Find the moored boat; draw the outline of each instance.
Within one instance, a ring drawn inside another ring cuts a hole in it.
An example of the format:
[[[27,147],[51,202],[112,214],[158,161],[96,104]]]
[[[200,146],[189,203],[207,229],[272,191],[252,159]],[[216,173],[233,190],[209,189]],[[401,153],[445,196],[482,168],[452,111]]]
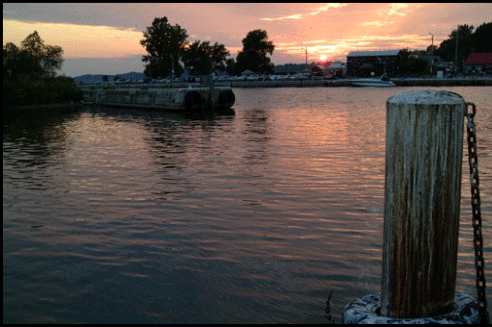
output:
[[[387,87],[396,86],[396,84],[389,79],[387,75],[384,75],[379,78],[373,78],[355,79],[351,81],[351,85],[354,86],[358,86],[377,87]]]

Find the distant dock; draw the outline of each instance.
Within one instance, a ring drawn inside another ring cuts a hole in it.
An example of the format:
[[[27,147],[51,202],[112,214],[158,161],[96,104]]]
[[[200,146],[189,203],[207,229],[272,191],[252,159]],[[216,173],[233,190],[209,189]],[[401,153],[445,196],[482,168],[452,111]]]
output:
[[[212,84],[217,87],[244,88],[259,88],[264,87],[268,88],[283,87],[342,87],[351,86],[351,78],[344,78],[336,80],[299,80],[259,81],[217,81]],[[412,87],[415,86],[431,87],[454,86],[492,86],[492,77],[476,78],[478,77],[467,77],[463,78],[390,78],[398,86]],[[136,89],[145,88],[150,89],[157,88],[162,89],[195,87],[199,87],[199,83],[178,83],[174,82],[172,87],[168,84],[137,84],[111,85],[111,87],[120,88],[132,88]],[[87,90],[91,87],[97,88],[104,87],[100,82],[93,84],[85,84],[80,86],[82,90]]]
[[[344,79],[332,80],[311,80],[289,81],[241,81],[219,82],[215,82],[215,85],[220,86],[226,86],[240,88],[265,87],[336,87],[351,86],[351,78],[342,78]],[[492,86],[492,77],[488,78],[451,78],[447,79],[429,78],[390,78],[397,86],[481,86]]]

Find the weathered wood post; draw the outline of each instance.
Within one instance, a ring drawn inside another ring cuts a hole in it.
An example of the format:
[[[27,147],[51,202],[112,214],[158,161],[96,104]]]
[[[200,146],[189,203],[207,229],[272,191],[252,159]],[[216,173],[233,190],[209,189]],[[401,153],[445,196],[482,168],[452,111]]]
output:
[[[460,95],[446,91],[422,90],[397,94],[387,99],[385,203],[381,312],[382,316],[397,318],[417,318],[435,316],[448,313],[454,310],[460,205],[463,141],[463,125],[466,103]]]
[[[446,91],[422,90],[397,94],[387,99],[385,203],[382,284],[382,291],[358,298],[345,306],[342,321],[348,324],[438,323],[477,323],[479,318],[476,298],[455,291],[460,204],[464,113],[467,105],[460,95]]]

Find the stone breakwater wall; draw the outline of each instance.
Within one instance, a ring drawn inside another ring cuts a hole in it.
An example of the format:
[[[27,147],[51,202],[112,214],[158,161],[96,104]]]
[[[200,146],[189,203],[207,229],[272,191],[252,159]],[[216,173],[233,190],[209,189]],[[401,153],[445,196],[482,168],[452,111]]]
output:
[[[203,109],[224,108],[231,108],[235,101],[235,96],[230,87],[201,87],[175,88],[153,87],[140,86],[136,87],[120,87],[91,86],[87,87],[81,87],[84,93],[84,103],[126,107],[170,110],[191,111],[195,111]]]

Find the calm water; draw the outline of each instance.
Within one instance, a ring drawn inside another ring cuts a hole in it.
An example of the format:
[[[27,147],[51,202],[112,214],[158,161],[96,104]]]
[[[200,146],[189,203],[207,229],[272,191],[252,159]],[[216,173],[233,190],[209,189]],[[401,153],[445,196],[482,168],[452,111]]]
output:
[[[418,88],[279,88],[275,89],[235,89],[236,103],[233,111],[199,115],[88,108],[80,112],[22,122],[11,120],[3,124],[3,322],[117,323],[325,323],[324,312],[327,295],[333,290],[331,313],[340,322],[343,307],[354,299],[380,290],[384,194],[385,100],[393,94]],[[477,129],[488,295],[492,282],[492,88],[446,88],[478,104]],[[464,165],[463,176],[457,290],[476,296],[474,272],[468,168]]]

